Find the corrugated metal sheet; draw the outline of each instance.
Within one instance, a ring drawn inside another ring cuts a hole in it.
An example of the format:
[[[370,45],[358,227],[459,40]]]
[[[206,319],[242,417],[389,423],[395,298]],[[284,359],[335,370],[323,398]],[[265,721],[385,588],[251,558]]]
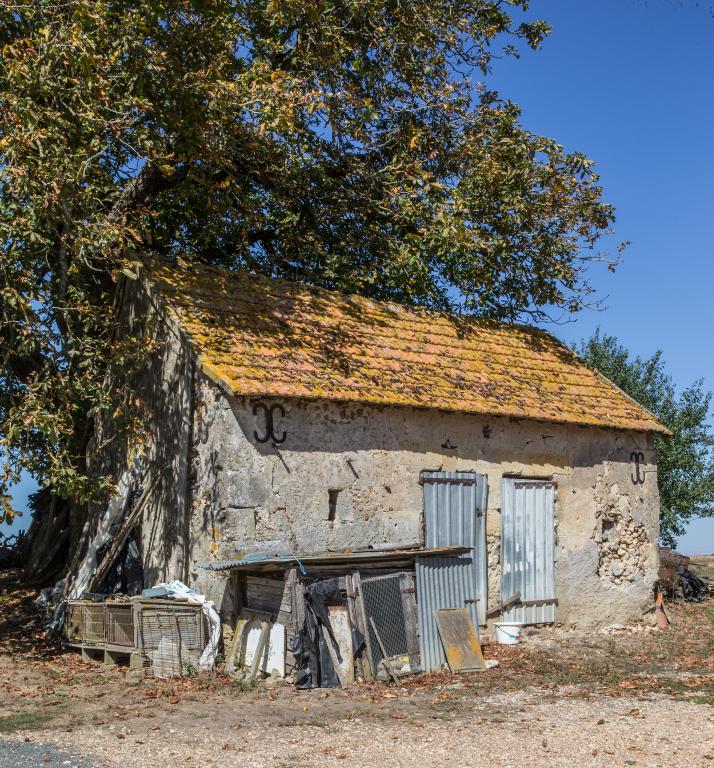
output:
[[[476,602],[465,603],[476,598],[476,580],[472,557],[467,555],[439,558],[416,558],[417,592],[419,623],[421,666],[423,671],[438,670],[446,662],[435,619],[435,611],[442,608],[463,608],[466,604],[476,627],[477,617]]]
[[[471,547],[471,553],[450,557],[417,558],[416,564],[421,660],[423,670],[439,669],[445,660],[433,612],[440,608],[459,608],[468,607],[475,625],[485,622],[486,594],[485,514],[487,497],[487,482],[485,477],[474,473],[423,472],[425,533],[427,547],[461,545]]]
[[[224,561],[198,564],[199,568],[214,571],[249,571],[262,572],[279,571],[302,566],[306,568],[347,567],[380,563],[411,562],[417,556],[441,556],[467,552],[471,547],[453,546],[454,547],[422,548],[393,548],[317,553],[319,554],[285,554],[255,553],[239,560]]]
[[[476,593],[473,597],[478,597],[478,624],[485,624],[487,585],[487,561],[485,529],[488,486],[486,477],[477,473],[455,472],[424,472],[421,477],[424,490],[424,513],[426,548],[435,548],[453,546],[464,546],[472,549],[469,555],[475,575]]]
[[[501,517],[501,563],[502,567],[501,594],[503,600],[520,590],[522,601],[546,601],[543,605],[510,608],[501,620],[529,624],[552,623],[555,619],[555,604],[546,602],[555,600],[554,559],[554,486],[553,482],[504,478]]]

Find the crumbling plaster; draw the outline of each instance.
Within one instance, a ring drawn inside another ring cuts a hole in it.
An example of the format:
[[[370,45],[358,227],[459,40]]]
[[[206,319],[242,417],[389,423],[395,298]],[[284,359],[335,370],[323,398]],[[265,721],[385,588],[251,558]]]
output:
[[[328,401],[264,400],[285,410],[275,410],[275,435],[286,439],[281,443],[257,441],[266,432],[265,410],[254,411],[255,399],[229,397],[217,385],[199,373],[194,390],[190,485],[191,509],[189,552],[191,581],[220,604],[226,602],[222,592],[227,580],[195,566],[211,559],[233,559],[242,552],[259,550],[301,552],[380,545],[410,545],[423,543],[420,473],[424,470],[475,471],[488,476],[487,542],[489,557],[489,604],[497,603],[500,596],[499,524],[503,475],[550,479],[556,483],[556,570],[557,622],[581,627],[640,618],[649,609],[657,568],[658,502],[655,459],[651,439],[645,434],[406,408],[347,405]],[[644,484],[633,483],[632,451],[643,453]]]

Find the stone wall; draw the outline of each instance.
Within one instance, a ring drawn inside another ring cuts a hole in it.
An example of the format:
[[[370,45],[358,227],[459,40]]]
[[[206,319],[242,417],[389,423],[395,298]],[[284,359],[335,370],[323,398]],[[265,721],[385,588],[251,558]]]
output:
[[[231,600],[224,590],[227,579],[195,567],[210,559],[233,559],[243,552],[259,550],[305,552],[383,544],[404,546],[423,543],[421,472],[425,470],[472,471],[487,474],[489,486],[487,529],[490,604],[498,603],[500,587],[499,523],[503,475],[550,479],[556,483],[556,566],[557,622],[582,627],[637,619],[650,609],[657,568],[658,504],[655,457],[648,435],[406,408],[347,405],[327,401],[264,400],[265,407],[278,406],[273,412],[275,439],[260,442],[266,431],[266,410],[252,399],[230,397],[203,375],[196,376],[191,448],[190,579],[224,608]],[[643,484],[633,482],[632,452],[642,452]]]

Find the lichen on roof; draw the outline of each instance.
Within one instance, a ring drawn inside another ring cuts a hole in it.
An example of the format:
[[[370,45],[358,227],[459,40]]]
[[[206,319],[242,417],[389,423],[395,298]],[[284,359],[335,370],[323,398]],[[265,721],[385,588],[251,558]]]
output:
[[[668,432],[653,415],[588,366],[556,338],[542,330],[405,307],[249,274],[196,265],[190,267],[158,265],[151,267],[149,278],[190,338],[203,371],[231,395],[309,398],[398,406],[408,406],[642,431]]]

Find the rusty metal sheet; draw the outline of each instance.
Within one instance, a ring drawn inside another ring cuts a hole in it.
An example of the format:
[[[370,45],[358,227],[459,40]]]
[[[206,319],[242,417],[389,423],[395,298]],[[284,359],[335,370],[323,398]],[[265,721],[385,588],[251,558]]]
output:
[[[435,611],[435,618],[447,662],[452,672],[463,672],[484,670],[485,665],[478,636],[468,608],[454,608],[452,609],[439,609]]]
[[[283,571],[302,566],[309,569],[310,566],[323,568],[333,566],[338,568],[381,563],[408,562],[412,561],[417,557],[439,557],[469,553],[472,547],[463,545],[450,545],[446,546],[401,548],[389,548],[369,550],[358,550],[312,554],[297,554],[278,553],[274,555],[267,553],[254,553],[242,559],[237,560],[198,564],[199,568],[211,571],[237,571],[260,572]]]

